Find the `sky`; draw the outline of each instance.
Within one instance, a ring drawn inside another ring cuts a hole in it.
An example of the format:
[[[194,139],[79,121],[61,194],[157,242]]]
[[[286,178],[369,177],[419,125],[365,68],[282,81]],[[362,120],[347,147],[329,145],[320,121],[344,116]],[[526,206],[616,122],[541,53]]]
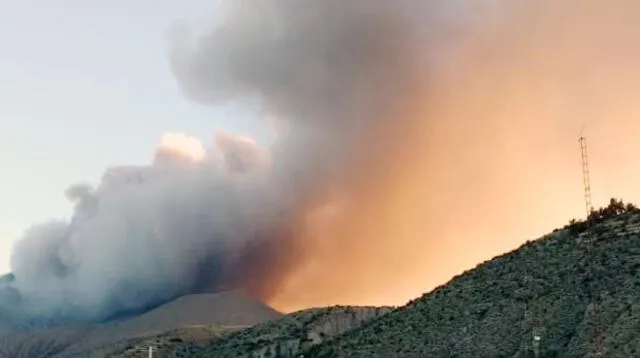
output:
[[[102,0],[22,1],[0,0],[0,169],[0,272],[8,271],[12,243],[33,223],[69,216],[72,208],[63,191],[78,180],[97,184],[105,168],[115,164],[147,164],[163,132],[180,130],[210,143],[215,129],[222,128],[230,132],[247,134],[261,139],[249,113],[233,106],[210,108],[194,104],[180,94],[167,59],[166,32],[176,20],[202,20],[215,15],[216,1],[195,0],[186,2],[167,0]]]

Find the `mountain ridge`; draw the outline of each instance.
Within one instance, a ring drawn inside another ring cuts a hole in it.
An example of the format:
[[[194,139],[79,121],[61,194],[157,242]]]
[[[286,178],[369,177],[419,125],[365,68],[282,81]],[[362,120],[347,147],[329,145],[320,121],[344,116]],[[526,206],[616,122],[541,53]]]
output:
[[[540,357],[590,357],[600,353],[606,356],[635,357],[640,355],[640,212],[635,206],[612,199],[609,206],[593,211],[585,221],[572,220],[569,225],[537,240],[527,242],[518,249],[498,256],[460,274],[447,283],[370,323],[311,349],[304,357],[533,357],[536,349]],[[534,334],[542,339],[536,343],[533,338]]]

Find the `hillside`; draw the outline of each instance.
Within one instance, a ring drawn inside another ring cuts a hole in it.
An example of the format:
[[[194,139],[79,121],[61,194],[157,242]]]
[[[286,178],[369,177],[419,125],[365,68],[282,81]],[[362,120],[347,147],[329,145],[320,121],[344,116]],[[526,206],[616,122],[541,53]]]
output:
[[[39,357],[85,357],[90,356],[101,357],[114,350],[128,345],[132,339],[160,334],[171,330],[198,325],[242,328],[277,318],[282,315],[267,306],[238,292],[225,292],[216,294],[205,294],[184,296],[139,316],[99,324],[57,327],[24,333],[10,333],[0,334],[0,358]]]
[[[223,337],[205,348],[189,349],[180,350],[184,357],[294,357],[331,338],[354,329],[391,311],[390,307],[351,307],[337,306],[331,307],[305,310],[287,315],[279,319],[261,324],[251,328],[239,331]]]
[[[527,243],[518,249],[489,261],[455,278],[447,284],[368,324],[312,349],[306,353],[306,357],[534,357],[534,331],[540,338],[537,348],[541,357],[590,357],[598,350],[606,357],[640,357],[640,214],[637,209],[613,200],[610,206],[592,213],[587,222],[576,222],[539,240]]]

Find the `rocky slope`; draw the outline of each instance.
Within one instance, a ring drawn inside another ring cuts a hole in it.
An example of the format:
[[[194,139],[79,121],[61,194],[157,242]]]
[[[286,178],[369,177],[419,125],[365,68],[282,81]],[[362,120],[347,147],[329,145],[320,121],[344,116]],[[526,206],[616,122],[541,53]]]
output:
[[[288,315],[280,319],[264,323],[252,328],[236,332],[216,341],[207,348],[192,349],[183,353],[185,357],[247,357],[256,358],[279,357],[297,357],[313,347],[334,337],[359,327],[367,322],[378,318],[391,311],[390,307],[347,307],[338,306],[326,308],[306,310]]]
[[[533,357],[537,349],[539,357],[589,357],[601,353],[606,357],[640,357],[640,214],[637,209],[612,200],[611,205],[592,214],[587,222],[576,222],[539,240],[527,243],[520,248],[483,264],[455,278],[449,283],[376,320],[360,329],[353,330],[306,352],[306,357]]]

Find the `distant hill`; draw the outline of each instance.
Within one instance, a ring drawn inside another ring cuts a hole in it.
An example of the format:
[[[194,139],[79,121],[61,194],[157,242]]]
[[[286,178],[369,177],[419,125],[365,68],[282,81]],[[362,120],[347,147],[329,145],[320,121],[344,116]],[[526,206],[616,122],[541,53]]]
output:
[[[608,207],[593,212],[586,222],[574,221],[568,226],[534,242],[528,242],[517,250],[498,257],[456,277],[450,282],[361,328],[350,331],[305,353],[304,357],[518,357],[534,357],[534,335],[539,335],[538,348],[539,357],[594,357],[596,352],[603,353],[602,357],[640,357],[640,212],[634,207],[613,199]]]
[[[65,326],[33,331],[28,333],[10,333],[0,334],[0,357],[14,358],[23,357],[103,357],[108,353],[125,345],[137,337],[146,337],[185,327],[199,325],[220,327],[246,327],[280,317],[280,313],[259,302],[252,299],[239,292],[226,292],[215,294],[205,294],[184,296],[146,313],[132,318],[91,325]]]

